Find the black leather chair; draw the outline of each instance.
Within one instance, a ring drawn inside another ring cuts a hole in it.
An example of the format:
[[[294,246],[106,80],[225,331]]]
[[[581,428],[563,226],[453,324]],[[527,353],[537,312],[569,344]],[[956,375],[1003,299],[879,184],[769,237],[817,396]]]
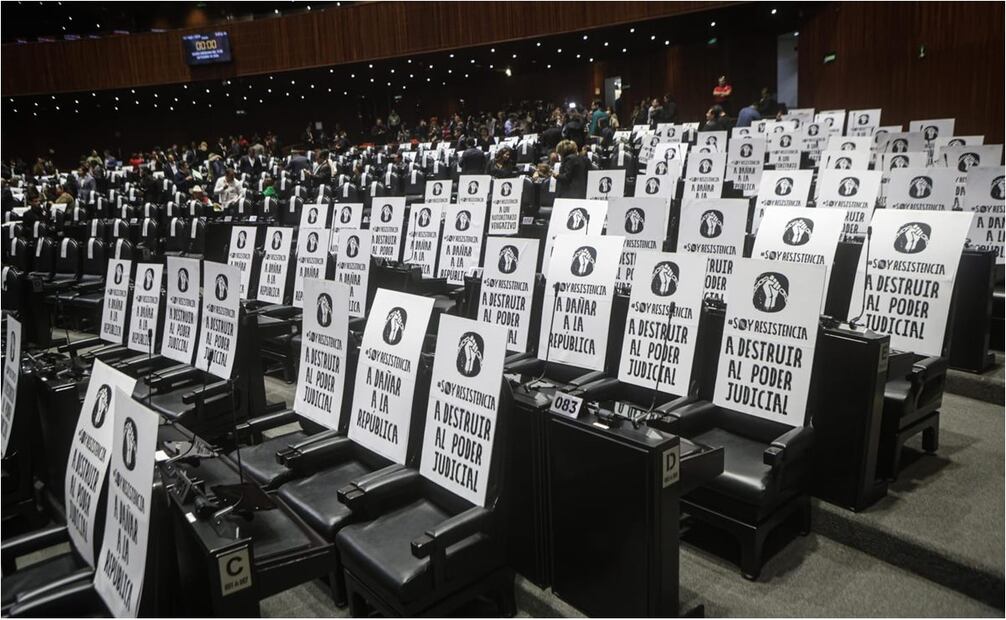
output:
[[[509,386],[503,381],[485,508],[477,506],[422,477],[416,470],[404,468],[379,477],[359,480],[338,491],[339,498],[353,513],[371,518],[370,522],[345,525],[335,538],[344,567],[351,615],[365,616],[368,606],[387,616],[447,615],[477,596],[488,593],[498,603],[498,616],[511,617],[516,613],[513,586],[514,571],[506,564],[507,514],[509,496],[518,490],[505,478],[505,458],[508,453],[509,420],[513,406]]]

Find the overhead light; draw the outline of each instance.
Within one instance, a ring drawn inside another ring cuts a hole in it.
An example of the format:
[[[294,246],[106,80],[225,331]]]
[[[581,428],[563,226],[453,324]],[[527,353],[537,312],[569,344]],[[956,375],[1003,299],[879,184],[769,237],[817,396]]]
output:
[[[771,11],[771,15],[776,15],[778,10],[773,8]]]
[[[454,54],[452,52],[451,54],[450,52],[449,57],[453,59],[454,58]]]
[[[536,47],[540,47],[541,46],[541,42],[537,42],[536,45]]]
[[[630,33],[634,33],[635,32],[635,28],[633,27],[634,28],[630,28]]]
[[[551,69],[552,65],[551,64],[547,64],[546,68],[549,69]]]
[[[570,102],[568,105],[569,109],[574,109],[577,107],[575,102]]]
[[[557,48],[557,53],[562,53],[562,48]]]
[[[508,77],[512,76],[512,72],[511,68],[507,67],[505,70],[505,73],[507,77]]]
[[[368,68],[373,69],[373,64],[368,64]]]
[[[490,51],[491,53],[495,53],[495,48],[491,48]]]
[[[655,35],[651,35],[650,39],[651,41],[656,39],[656,36]]]
[[[409,64],[413,63],[412,62],[412,59],[408,59],[407,62]]]
[[[391,69],[390,72],[392,74],[396,73],[395,72],[395,69]]]
[[[716,26],[716,22],[714,21],[713,21],[710,23],[710,27],[714,27]]]
[[[576,54],[576,58],[579,59],[581,58],[581,54]]]
[[[627,52],[627,48],[622,48],[622,52],[625,53]]]
[[[589,62],[593,63],[594,62],[594,58],[592,56],[590,59],[589,57]]]
[[[517,54],[515,52],[512,56],[513,59],[516,59],[517,58]]]
[[[605,41],[603,45],[604,47],[608,47],[609,46],[609,42]]]
[[[331,73],[329,74],[334,73],[334,69],[330,68],[329,72]]]
[[[583,35],[582,39],[585,41],[588,40],[588,35]]]
[[[669,46],[670,41],[669,40],[665,40],[664,42],[665,46]]]
[[[355,78],[355,73],[351,73],[351,77],[350,75],[351,78]]]
[[[471,59],[470,62],[470,64],[475,64],[475,59]]]

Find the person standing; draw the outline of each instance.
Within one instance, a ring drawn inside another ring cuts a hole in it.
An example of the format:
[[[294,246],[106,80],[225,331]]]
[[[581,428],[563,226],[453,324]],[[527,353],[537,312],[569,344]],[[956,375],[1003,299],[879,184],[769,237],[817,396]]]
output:
[[[757,105],[753,103],[741,109],[737,118],[736,127],[750,127],[754,121],[762,120],[762,114],[760,113]]]
[[[718,105],[725,110],[727,109],[732,93],[732,86],[729,84],[725,75],[721,75],[718,79],[717,84],[713,90],[713,96],[714,104]]]

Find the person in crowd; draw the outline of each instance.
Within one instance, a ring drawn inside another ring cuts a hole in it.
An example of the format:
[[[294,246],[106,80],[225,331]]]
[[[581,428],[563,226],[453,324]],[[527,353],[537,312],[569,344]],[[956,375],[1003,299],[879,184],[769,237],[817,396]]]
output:
[[[484,152],[477,146],[474,138],[466,138],[466,147],[460,156],[459,163],[462,174],[482,174],[486,168],[486,157]]]
[[[774,95],[767,86],[761,89],[761,95],[756,107],[762,118],[771,118],[775,117],[779,109],[779,105]]]
[[[392,133],[397,134],[400,128],[402,123],[401,118],[393,108],[389,113],[387,120],[388,129]]]
[[[278,198],[278,194],[274,184],[274,180],[272,176],[267,176],[263,179],[262,188],[263,186],[262,193],[263,198],[268,197],[274,198]]]
[[[304,151],[298,150],[291,151],[289,160],[286,166],[286,170],[290,172],[295,179],[299,179],[302,171],[310,169],[311,165]]]
[[[653,98],[647,111],[646,124],[653,126],[658,122],[663,112],[661,102],[658,98]]]
[[[600,134],[599,121],[603,118],[607,118],[608,114],[602,106],[601,100],[594,100],[592,103],[592,109],[590,117],[589,131],[591,136],[599,136]]]
[[[494,142],[491,136],[491,133],[487,125],[482,125],[479,130],[479,136],[476,143],[476,146],[486,152]]]
[[[551,166],[547,163],[542,163],[536,164],[532,177],[532,181],[542,181],[550,179],[554,176]]]
[[[615,130],[609,126],[609,118],[607,117],[599,119],[598,124],[599,129],[598,133],[600,145],[605,148],[609,148],[614,142],[614,136]]]
[[[376,144],[382,145],[387,142],[388,130],[381,117],[377,117],[371,131],[371,136]]]
[[[608,126],[617,131],[620,127],[620,123],[619,118],[614,109],[610,105],[606,111],[608,119]]]
[[[762,116],[757,103],[752,103],[740,110],[737,117],[736,127],[750,127],[754,121],[762,120]]]
[[[730,127],[729,119],[722,107],[718,105],[711,106],[706,114],[706,122],[702,125],[701,130],[706,131],[729,131]]]
[[[662,99],[656,121],[658,123],[673,123],[677,122],[677,105],[670,93],[666,93]]]
[[[584,124],[583,119],[578,112],[574,110],[569,116],[568,119],[562,129],[562,135],[563,139],[573,141],[576,145],[578,150],[582,147],[585,142]]]
[[[218,203],[226,209],[237,202],[240,197],[240,184],[236,178],[234,169],[228,166],[225,170],[225,174],[217,179],[214,188],[214,194]]]
[[[732,87],[728,82],[726,75],[722,75],[718,78],[717,83],[712,92],[714,104],[719,105],[723,110],[727,109],[732,93]]]
[[[317,158],[312,167],[312,176],[316,184],[330,184],[333,175],[331,165],[329,159],[329,151],[323,150],[318,153]]]
[[[53,202],[56,204],[64,204],[69,207],[73,205],[75,201],[75,197],[73,187],[68,183],[63,183],[59,189],[59,195]]]
[[[557,191],[556,196],[560,198],[578,198],[582,199],[586,197],[588,165],[587,159],[579,153],[579,148],[575,142],[567,139],[562,141],[557,145],[555,154],[560,162],[559,172],[555,175],[557,180]]]
[[[496,178],[508,178],[516,175],[515,162],[513,151],[509,146],[504,146],[497,151],[494,159],[490,167],[489,173]]]

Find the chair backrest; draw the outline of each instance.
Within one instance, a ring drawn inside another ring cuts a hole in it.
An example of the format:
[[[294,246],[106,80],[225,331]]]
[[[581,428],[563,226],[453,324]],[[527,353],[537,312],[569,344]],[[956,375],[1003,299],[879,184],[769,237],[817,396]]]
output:
[[[107,269],[107,245],[103,240],[94,238],[86,239],[85,248],[82,264],[82,270],[84,274],[92,276],[105,276]]]
[[[23,238],[17,237],[4,242],[7,247],[8,260],[9,264],[21,272],[28,272],[31,262],[28,244]]]
[[[262,202],[258,207],[258,216],[261,218],[274,220],[278,218],[280,212],[279,201],[272,197],[265,197]],[[301,200],[299,197],[293,197],[289,200]]]
[[[65,276],[71,276],[76,277],[80,274],[81,266],[80,246],[76,240],[69,238],[64,238],[59,244],[59,250],[56,258],[55,273]]]
[[[51,238],[43,237],[35,240],[32,255],[32,272],[43,274],[53,274],[55,270],[56,254],[56,244]]]
[[[129,226],[127,221],[123,219],[117,218],[108,222],[108,233],[110,239],[120,239],[129,237]]]
[[[148,217],[142,220],[140,224],[140,231],[139,240],[141,244],[148,248],[153,249],[156,245],[159,238],[159,225],[156,219]]]
[[[188,252],[195,254],[203,254],[205,251],[205,231],[206,223],[204,218],[196,218],[191,221],[189,229],[189,237]]]
[[[130,260],[134,259],[135,249],[132,243],[127,239],[120,238],[114,241],[112,257],[117,259]]]

